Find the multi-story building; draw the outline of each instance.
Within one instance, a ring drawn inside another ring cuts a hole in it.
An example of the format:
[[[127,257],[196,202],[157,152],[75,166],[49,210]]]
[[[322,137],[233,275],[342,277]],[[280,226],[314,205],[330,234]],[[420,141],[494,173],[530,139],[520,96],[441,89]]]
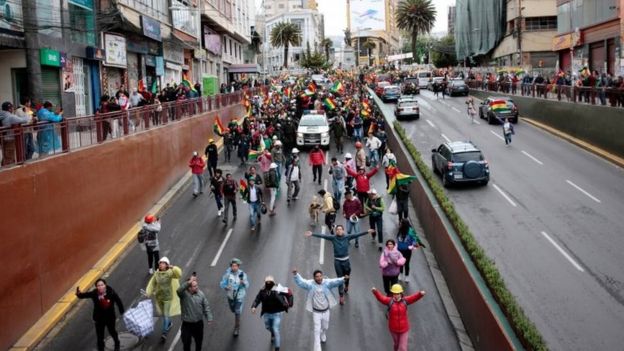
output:
[[[552,49],[556,54],[559,60],[559,65],[562,70],[571,70],[575,72],[584,67],[601,72],[606,72],[616,75],[624,75],[624,4],[619,0],[558,0],[556,9],[557,21],[557,32],[552,42]]]
[[[355,50],[352,48],[343,46],[335,49],[334,54],[334,62],[333,66],[340,69],[349,70],[353,69],[355,66]]]
[[[455,27],[456,7],[457,6],[449,6],[448,9],[448,26],[447,24],[448,31],[448,35],[454,36]]]
[[[357,64],[361,66],[368,64],[368,49],[365,44],[367,42],[372,42],[375,46],[371,51],[373,64],[381,64],[385,62],[385,57],[393,54],[400,53],[400,33],[396,26],[395,13],[399,0],[385,0],[381,1],[359,0],[346,0],[347,12],[347,24],[352,36],[352,47],[356,49]]]

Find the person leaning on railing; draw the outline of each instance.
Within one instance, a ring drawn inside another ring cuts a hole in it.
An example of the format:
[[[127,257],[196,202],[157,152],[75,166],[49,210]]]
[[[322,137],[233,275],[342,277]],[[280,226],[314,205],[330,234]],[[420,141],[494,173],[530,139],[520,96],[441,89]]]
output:
[[[17,163],[17,149],[15,137],[13,129],[1,132],[0,136],[0,140],[2,143],[2,153],[3,157],[0,165],[4,166]],[[1,107],[0,116],[0,127],[10,127],[17,124],[25,124],[29,122],[29,119],[20,117],[14,114],[14,105],[10,102],[4,102]]]

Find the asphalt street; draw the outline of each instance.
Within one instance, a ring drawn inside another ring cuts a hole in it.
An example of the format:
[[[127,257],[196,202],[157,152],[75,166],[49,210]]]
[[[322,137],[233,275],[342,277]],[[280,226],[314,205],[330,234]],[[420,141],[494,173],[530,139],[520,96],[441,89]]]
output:
[[[311,168],[304,167],[302,190],[299,200],[287,207],[284,184],[282,196],[277,201],[277,215],[273,217],[264,216],[260,228],[255,232],[250,231],[247,205],[238,199],[238,220],[225,225],[217,215],[216,201],[207,194],[192,200],[190,186],[180,193],[161,218],[163,227],[160,236],[161,257],[168,256],[173,264],[183,268],[183,277],[188,277],[193,271],[197,272],[201,289],[207,294],[215,319],[213,323],[205,326],[204,350],[271,350],[269,333],[265,328],[259,313],[251,315],[250,306],[266,275],[272,274],[279,283],[291,287],[295,294],[295,305],[282,319],[282,350],[311,350],[313,339],[312,315],[305,310],[305,292],[294,285],[291,270],[296,267],[305,278],[310,278],[314,269],[320,268],[330,277],[334,277],[332,245],[316,238],[304,238],[304,231],[311,228],[307,208],[312,197],[322,187],[312,183]],[[375,300],[370,291],[372,286],[382,288],[382,279],[378,263],[379,251],[366,235],[360,241],[359,250],[351,246],[352,281],[346,304],[332,310],[328,340],[324,347],[326,351],[391,350],[392,341],[387,329],[386,309]],[[410,307],[410,350],[460,350],[458,340],[441,300],[423,252],[419,250],[412,256],[411,282],[406,286],[407,294],[426,289],[428,295]],[[39,345],[38,350],[95,350],[95,331],[91,320],[92,306],[91,301],[81,301],[55,330]],[[109,284],[119,293],[127,308],[134,306],[140,299],[139,290],[145,287],[149,279],[145,253],[135,244],[106,277]],[[245,303],[240,335],[237,339],[232,336],[234,318],[228,309],[225,295],[218,285],[231,257],[239,257],[243,262],[241,268],[249,274],[251,285]],[[156,321],[156,332],[144,340],[136,350],[182,350],[181,342],[176,337],[180,327],[180,318],[175,316],[173,328],[165,345],[159,342],[161,320]],[[386,213],[384,225],[385,238],[396,235],[397,218]],[[237,180],[242,177],[243,169],[236,164],[220,166],[225,172],[232,172]],[[374,184],[382,193],[386,183],[382,173],[374,177]],[[368,221],[363,220],[361,230],[368,229]],[[124,331],[123,323],[118,320],[118,330]],[[302,164],[307,164],[307,154]],[[327,167],[323,169],[327,179]]]
[[[418,98],[421,116],[419,120],[400,122],[431,168],[431,149],[447,141],[472,141],[482,150],[490,165],[491,179],[487,186],[463,186],[450,188],[447,192],[459,212],[489,256],[494,259],[512,293],[542,333],[552,350],[622,350],[622,331],[624,327],[624,255],[624,225],[622,221],[624,210],[624,173],[622,169],[584,150],[521,121],[516,125],[512,145],[505,147],[501,125],[488,125],[486,120],[474,119],[478,122],[472,124],[466,112],[466,97],[436,98],[432,92],[423,90]],[[393,121],[394,104],[385,104],[382,111]]]

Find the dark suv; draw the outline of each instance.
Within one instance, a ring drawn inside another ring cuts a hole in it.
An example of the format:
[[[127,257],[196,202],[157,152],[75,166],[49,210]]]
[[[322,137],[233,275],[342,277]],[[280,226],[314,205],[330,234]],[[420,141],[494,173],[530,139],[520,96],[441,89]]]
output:
[[[434,172],[441,175],[443,185],[447,187],[453,184],[475,182],[485,185],[489,182],[490,173],[489,166],[482,153],[475,145],[470,142],[450,142],[441,145],[436,149],[432,149],[432,168]]]

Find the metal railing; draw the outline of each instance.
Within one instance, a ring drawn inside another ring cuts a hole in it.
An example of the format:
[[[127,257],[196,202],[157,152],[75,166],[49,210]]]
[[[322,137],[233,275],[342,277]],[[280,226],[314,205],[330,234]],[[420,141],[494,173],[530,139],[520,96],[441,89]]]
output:
[[[0,128],[0,154],[1,160],[0,170],[13,166],[23,164],[57,154],[65,153],[82,148],[107,142],[144,131],[164,126],[195,115],[218,110],[224,107],[241,103],[244,93],[252,95],[258,94],[261,88],[255,88],[244,91],[240,91],[208,97],[203,97],[162,103],[160,107],[154,104],[122,111],[118,111],[106,113],[97,113],[87,116],[65,118],[59,123],[42,122],[31,124]]]
[[[574,103],[581,103],[614,107],[624,107],[624,88],[575,86],[551,84],[530,84],[519,82],[515,83],[507,82],[491,82],[479,80],[466,80],[467,85],[472,89],[487,91],[499,92],[514,95],[545,99],[550,100],[566,101]]]

